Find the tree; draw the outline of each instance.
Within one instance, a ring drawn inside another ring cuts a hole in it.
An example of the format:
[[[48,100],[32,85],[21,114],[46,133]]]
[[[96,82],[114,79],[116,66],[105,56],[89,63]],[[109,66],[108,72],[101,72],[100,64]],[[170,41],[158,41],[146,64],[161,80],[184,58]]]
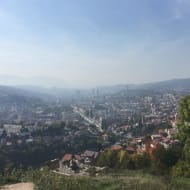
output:
[[[184,98],[180,101],[179,119],[178,123],[179,135],[180,140],[185,143],[188,137],[189,139],[190,137],[190,96],[188,96]]]
[[[184,148],[184,152],[182,153],[184,153],[184,157],[185,161],[189,163],[190,165],[190,139],[189,137],[186,141]]]
[[[131,159],[134,164],[135,169],[142,169],[148,167],[150,164],[150,160],[149,156],[145,153],[144,154],[140,155],[142,154],[135,154],[131,156]]]
[[[183,98],[180,103],[179,118],[178,127],[179,131],[178,136],[183,143],[184,145],[181,159],[179,161],[176,166],[174,166],[172,171],[173,175],[178,176],[183,176],[190,177],[190,96],[186,96],[188,97]]]

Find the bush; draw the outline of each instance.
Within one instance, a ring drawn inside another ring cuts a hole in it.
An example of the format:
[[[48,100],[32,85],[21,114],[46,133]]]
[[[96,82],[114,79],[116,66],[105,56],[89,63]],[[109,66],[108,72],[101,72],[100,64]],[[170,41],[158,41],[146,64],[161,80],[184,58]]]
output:
[[[182,160],[180,160],[172,169],[172,175],[175,176],[179,176],[190,177],[190,163],[186,162]]]

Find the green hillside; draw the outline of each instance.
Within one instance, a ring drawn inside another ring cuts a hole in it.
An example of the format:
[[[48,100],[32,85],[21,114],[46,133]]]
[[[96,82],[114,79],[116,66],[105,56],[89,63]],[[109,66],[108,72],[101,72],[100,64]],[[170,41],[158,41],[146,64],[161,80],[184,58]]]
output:
[[[30,170],[24,174],[23,172],[17,179],[18,176],[9,176],[8,182],[14,181],[14,184],[18,180],[17,182],[34,182],[36,190],[129,190],[171,190],[169,189],[176,190],[186,190],[190,189],[190,182],[188,178],[171,178],[167,176],[157,177],[159,176],[154,176],[138,171],[139,172],[134,172],[126,170],[121,172],[116,172],[95,177],[82,177],[76,176],[68,177],[61,175],[55,174],[46,169],[42,171],[36,170]]]

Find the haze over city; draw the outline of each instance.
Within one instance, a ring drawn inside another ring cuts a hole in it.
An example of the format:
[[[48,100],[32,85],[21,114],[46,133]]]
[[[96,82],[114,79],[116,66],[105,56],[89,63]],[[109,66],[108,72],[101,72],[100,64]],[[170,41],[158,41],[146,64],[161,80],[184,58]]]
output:
[[[16,85],[20,84],[41,85],[46,85],[64,87],[91,87],[105,85],[152,82],[176,78],[184,78],[189,77],[190,63],[189,65],[190,53],[190,0],[132,0],[97,0],[93,1],[85,0],[59,0],[55,1],[45,0],[38,1],[12,0],[1,0],[0,5],[0,74],[1,84]]]

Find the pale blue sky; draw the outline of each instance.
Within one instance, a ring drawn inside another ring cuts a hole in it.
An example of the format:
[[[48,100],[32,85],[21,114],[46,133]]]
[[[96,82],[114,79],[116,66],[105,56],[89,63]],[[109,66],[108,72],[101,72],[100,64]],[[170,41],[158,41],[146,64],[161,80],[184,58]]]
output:
[[[36,80],[40,78],[47,79],[47,83],[54,80],[53,84],[61,85],[69,87],[89,87],[93,86],[117,84],[150,82],[175,78],[183,78],[190,77],[190,0],[0,0],[0,76],[15,76],[15,83],[17,78],[24,79],[23,83],[31,82],[31,78]]]

